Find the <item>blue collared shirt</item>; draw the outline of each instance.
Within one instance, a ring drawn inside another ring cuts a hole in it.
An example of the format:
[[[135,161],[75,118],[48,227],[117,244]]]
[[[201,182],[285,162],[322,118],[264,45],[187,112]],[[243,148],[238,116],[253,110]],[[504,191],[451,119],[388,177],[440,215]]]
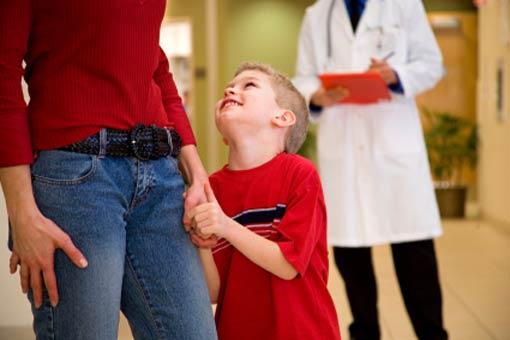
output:
[[[397,83],[388,86],[390,90],[396,93],[403,94],[404,90],[400,81],[398,74],[394,71],[397,79]],[[365,9],[367,0],[358,0],[357,3],[358,10],[360,14],[360,19]],[[350,17],[352,17],[352,11],[351,0],[344,0],[345,5],[348,11]]]
[[[398,74],[394,70],[397,80],[395,84],[388,85],[388,87],[393,93],[403,94],[404,90],[402,85]],[[310,103],[309,107],[310,111],[313,116],[317,116],[322,112],[322,107]],[[367,0],[358,0],[358,8],[360,15],[360,20],[365,9]],[[345,5],[348,11],[350,18],[352,15],[351,0],[344,0]]]
[[[360,18],[361,17],[365,8],[366,2],[366,0],[358,0],[358,10],[360,14]],[[349,0],[344,0],[346,8],[347,8],[350,17],[351,15],[352,17],[352,12],[351,1]]]

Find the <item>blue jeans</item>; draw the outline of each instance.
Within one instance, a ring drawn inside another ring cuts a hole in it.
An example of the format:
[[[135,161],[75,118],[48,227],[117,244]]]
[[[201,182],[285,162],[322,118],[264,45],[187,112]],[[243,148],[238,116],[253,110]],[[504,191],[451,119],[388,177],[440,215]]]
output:
[[[90,340],[117,340],[120,309],[128,320],[135,339],[166,339],[201,340],[217,338],[211,308],[200,262],[196,251],[182,225],[184,184],[175,159],[167,156],[158,160],[142,161],[133,158],[103,156],[104,146],[99,155],[89,155],[57,150],[40,152],[32,168],[34,194],[40,211],[64,230],[86,257],[89,264],[86,269],[80,269],[73,265],[64,253],[58,249],[55,255],[55,266],[60,302],[56,308],[52,307],[45,291],[43,305],[36,310],[30,295],[37,339]]]

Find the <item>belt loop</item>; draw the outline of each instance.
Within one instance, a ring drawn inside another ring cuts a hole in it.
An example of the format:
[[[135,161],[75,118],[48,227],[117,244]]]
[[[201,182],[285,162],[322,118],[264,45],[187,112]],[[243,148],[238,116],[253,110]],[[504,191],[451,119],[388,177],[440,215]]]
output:
[[[170,130],[169,129],[165,127],[164,129],[165,129],[167,135],[168,143],[170,147],[170,151],[169,154],[171,156],[173,156],[174,148],[174,147]]]
[[[99,135],[99,151],[98,158],[104,158],[106,154],[107,142],[107,130],[108,129],[104,128],[100,130]]]

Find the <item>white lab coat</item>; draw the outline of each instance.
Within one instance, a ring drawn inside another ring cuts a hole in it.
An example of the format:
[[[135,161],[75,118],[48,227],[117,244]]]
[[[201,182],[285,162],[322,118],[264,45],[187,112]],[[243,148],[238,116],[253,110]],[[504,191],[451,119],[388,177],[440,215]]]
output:
[[[414,99],[415,95],[434,86],[443,74],[442,59],[437,43],[429,26],[421,0],[368,0],[355,36],[343,0],[337,0],[333,10],[331,26],[332,61],[328,62],[327,51],[327,19],[331,0],[319,0],[307,9],[300,33],[296,76],[293,81],[308,101],[320,85],[317,75],[326,72],[361,72],[368,69],[371,57],[381,58],[393,50],[394,54],[387,62],[397,72],[404,90],[404,95],[393,94],[390,101],[367,105],[340,104],[323,110],[318,119],[318,158],[328,211],[328,238],[331,245],[352,247],[428,239],[440,235],[442,231],[429,168],[418,111]]]

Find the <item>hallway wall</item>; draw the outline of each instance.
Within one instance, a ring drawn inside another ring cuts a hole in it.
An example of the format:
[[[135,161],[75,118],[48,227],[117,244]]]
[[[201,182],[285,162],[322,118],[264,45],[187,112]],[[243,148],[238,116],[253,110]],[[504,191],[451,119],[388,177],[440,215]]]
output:
[[[479,202],[482,217],[504,226],[510,232],[510,26],[510,0],[493,0],[488,2],[479,9],[479,67],[477,115],[480,129],[479,176]],[[502,69],[501,78],[501,110],[497,109],[498,97],[498,68]],[[502,4],[506,3],[506,7]]]
[[[210,0],[197,0],[192,2],[185,0],[173,0],[168,2],[167,17],[186,17],[191,19],[192,23],[193,47],[193,57],[194,115],[193,127],[198,141],[199,152],[208,170],[212,171],[217,169],[226,162],[226,150],[214,126],[209,126],[208,116],[213,114],[213,107],[209,107],[207,100],[208,93],[207,82],[213,71],[218,71],[218,76],[216,98],[220,98],[224,87],[231,79],[236,68],[242,61],[253,60],[269,63],[289,76],[293,76],[295,61],[298,35],[305,8],[315,2],[314,0],[212,0],[216,3],[218,39],[217,51],[207,50],[207,22],[210,18],[211,13],[207,13],[206,5]],[[207,152],[212,148],[208,144],[211,140],[215,140],[219,151],[219,159],[215,159]],[[218,65],[207,65],[207,54],[217,52]],[[211,139],[210,133],[216,136]],[[216,66],[216,70],[210,69]]]
[[[194,0],[192,1],[182,0],[167,1],[167,17],[180,18],[184,17],[191,19],[192,29],[192,91],[192,98],[194,111],[192,125],[197,141],[199,152],[202,159],[206,166],[209,162],[207,154],[207,139],[208,129],[206,116],[211,112],[207,106],[207,82],[207,71],[206,67],[207,59],[205,39],[206,39],[206,9],[205,4],[206,0]]]
[[[270,64],[291,78],[294,74],[298,35],[305,8],[315,2],[314,0],[259,0],[255,1],[247,0],[218,0],[219,46],[219,86],[218,98],[222,95],[224,86],[231,80],[238,65],[244,61],[257,61]],[[221,164],[226,163],[226,149],[220,141]]]
[[[416,97],[418,108],[439,112],[445,112],[474,121],[476,120],[476,103],[477,59],[478,49],[477,34],[478,30],[477,23],[477,11],[464,9],[448,11],[429,11],[428,16],[443,57],[443,63],[445,70],[444,76],[434,88]],[[471,200],[476,200],[476,171],[466,164],[463,168],[461,181],[468,186]],[[433,23],[439,19],[446,20],[455,20],[459,23],[457,28],[447,28],[435,27]]]

